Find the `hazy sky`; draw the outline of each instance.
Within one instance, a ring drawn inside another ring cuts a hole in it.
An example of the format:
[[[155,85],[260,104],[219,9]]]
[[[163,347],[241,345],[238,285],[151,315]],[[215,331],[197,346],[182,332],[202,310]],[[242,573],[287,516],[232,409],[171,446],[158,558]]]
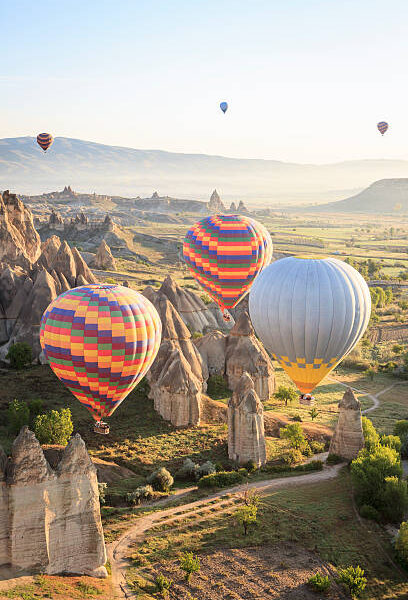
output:
[[[408,0],[12,0],[0,0],[0,138],[33,135],[41,131],[122,146],[304,162],[328,162],[358,158],[408,158]],[[389,120],[390,129],[383,139],[375,128],[378,120]],[[227,100],[231,108],[224,117],[219,108],[221,100]]]

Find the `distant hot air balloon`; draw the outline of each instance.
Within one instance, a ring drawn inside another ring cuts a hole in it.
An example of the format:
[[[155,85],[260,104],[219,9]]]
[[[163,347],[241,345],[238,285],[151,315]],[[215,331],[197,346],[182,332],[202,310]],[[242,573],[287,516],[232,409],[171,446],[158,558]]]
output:
[[[224,101],[220,103],[220,107],[224,114],[225,114],[228,108],[228,103]]]
[[[309,394],[359,341],[368,325],[371,309],[371,299],[369,289],[363,277],[352,267],[346,263],[334,258],[318,259],[295,257],[288,257],[277,261],[262,271],[252,287],[249,297],[249,310],[252,323],[258,336],[296,385],[302,394]]]
[[[183,252],[184,258],[192,273],[196,279],[206,291],[220,306],[227,321],[227,314],[225,309],[234,307],[248,291],[253,282],[262,269],[270,262],[272,255],[272,242],[269,234],[263,225],[248,217],[237,215],[215,215],[204,218],[193,225],[187,233],[184,241]]]
[[[110,416],[148,371],[159,349],[161,334],[161,322],[157,311],[148,299],[134,290],[116,285],[87,285],[69,290],[53,300],[42,316],[40,331],[41,345],[54,373],[90,412],[97,423],[96,432],[106,432],[99,429],[102,417]]]
[[[45,153],[52,144],[53,142],[53,137],[51,134],[47,133],[40,133],[37,137],[37,141],[38,145],[42,148]]]
[[[387,131],[389,126],[387,122],[383,121],[381,121],[377,123],[377,127],[381,134],[384,135],[386,131]]]

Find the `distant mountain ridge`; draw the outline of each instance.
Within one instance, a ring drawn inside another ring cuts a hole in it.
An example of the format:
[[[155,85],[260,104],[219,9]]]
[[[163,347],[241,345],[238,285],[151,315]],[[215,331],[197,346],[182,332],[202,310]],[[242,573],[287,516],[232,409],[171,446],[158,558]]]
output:
[[[312,208],[315,210],[329,212],[383,213],[388,213],[399,214],[408,213],[408,178],[395,178],[376,181],[367,188],[355,195],[340,201],[332,202]]]
[[[0,190],[9,189],[21,194],[36,194],[63,188],[68,182],[76,189],[103,194],[147,197],[156,189],[176,197],[207,199],[211,190],[217,187],[226,201],[244,200],[256,204],[290,204],[304,202],[325,202],[341,199],[345,190],[360,190],[379,178],[398,178],[408,175],[408,162],[393,160],[358,160],[325,165],[286,163],[275,160],[241,159],[210,155],[173,153],[160,150],[141,150],[101,144],[82,140],[57,137],[45,156],[32,137],[0,138]]]

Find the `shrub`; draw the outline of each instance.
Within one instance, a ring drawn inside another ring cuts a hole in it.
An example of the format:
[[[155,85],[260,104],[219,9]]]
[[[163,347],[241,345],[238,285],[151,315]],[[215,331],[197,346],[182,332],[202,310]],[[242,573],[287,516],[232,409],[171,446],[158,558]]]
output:
[[[289,466],[297,463],[302,461],[303,460],[303,456],[300,450],[292,448],[287,451],[282,457],[285,464]]]
[[[394,476],[385,478],[385,486],[382,504],[382,512],[387,520],[394,523],[399,523],[403,518],[408,508],[408,491],[407,482]]]
[[[374,507],[367,504],[363,504],[359,509],[360,516],[366,519],[372,520],[378,522],[381,520],[381,516],[379,512]]]
[[[156,588],[158,593],[163,597],[167,597],[173,582],[173,580],[169,579],[160,573],[155,579]]]
[[[401,441],[401,447],[400,452],[401,456],[403,459],[407,459],[408,457],[408,435],[406,435]]]
[[[257,516],[258,506],[255,504],[251,504],[249,505],[244,505],[237,511],[236,516],[238,523],[242,525],[244,531],[244,535],[247,535],[249,526],[256,524],[257,520]]]
[[[105,504],[106,500],[107,484],[104,482],[98,482],[98,486],[99,500],[100,504],[103,505]]]
[[[63,408],[59,410],[51,410],[50,412],[37,416],[34,421],[34,432],[38,440],[42,444],[54,444],[67,445],[69,439],[73,431],[73,425],[71,417],[71,412],[69,408]]]
[[[243,479],[242,474],[236,471],[223,471],[215,473],[203,477],[199,480],[198,485],[201,488],[223,487],[232,485],[242,483]]]
[[[10,362],[10,366],[15,369],[20,370],[24,368],[28,364],[32,363],[32,350],[30,346],[25,342],[17,342],[10,346],[6,357]]]
[[[380,443],[382,446],[386,446],[396,450],[399,454],[401,450],[401,444],[402,446],[401,440],[398,436],[394,435],[382,435],[380,438]]]
[[[343,584],[349,591],[352,597],[356,597],[360,596],[362,591],[365,589],[367,581],[366,577],[364,577],[364,570],[359,566],[356,567],[350,566],[344,569],[340,569],[338,572],[339,578],[339,582]]]
[[[248,472],[249,473],[253,473],[258,470],[258,467],[254,460],[249,460],[244,466]]]
[[[196,573],[196,572],[200,571],[200,561],[198,557],[191,552],[184,552],[179,561],[180,567],[185,573],[185,579],[188,583],[190,581],[192,574]]]
[[[201,294],[200,297],[204,304],[207,305],[211,304],[213,301],[211,297],[207,294],[203,293],[205,294]]]
[[[278,391],[274,394],[275,398],[280,401],[285,402],[285,406],[287,406],[288,402],[290,402],[295,401],[298,397],[298,395],[295,389],[291,387],[282,385],[278,387]]]
[[[16,400],[11,401],[8,407],[8,425],[11,433],[15,435],[19,432],[22,427],[29,424],[29,419],[30,415],[29,408],[26,402],[15,399]]]
[[[126,493],[126,500],[128,504],[133,505],[139,505],[142,500],[148,500],[154,497],[154,491],[151,485],[147,484],[147,485],[137,487],[134,491]]]
[[[300,449],[305,443],[305,439],[302,428],[299,423],[292,423],[294,424],[289,424],[284,428],[280,428],[280,437],[289,440],[293,448]]]
[[[320,442],[316,440],[313,440],[309,442],[312,452],[315,454],[323,453],[325,450],[325,444],[324,442]]]
[[[385,481],[386,477],[395,477],[400,480],[402,476],[402,469],[399,456],[396,451],[391,448],[384,446],[377,446],[370,453],[367,449],[363,449],[358,456],[351,464],[351,474],[353,483],[356,491],[356,495],[358,504],[369,504],[382,512],[384,499]]]
[[[213,375],[208,378],[207,384],[207,393],[211,398],[216,399],[221,399],[231,395],[231,391],[228,387],[228,385],[226,381],[222,375]]]
[[[318,408],[313,407],[309,412],[310,418],[311,416],[312,422],[318,416],[319,412],[317,409]]]
[[[153,489],[158,491],[167,492],[169,491],[173,484],[174,480],[170,472],[166,468],[162,467],[155,471],[147,478],[147,482],[152,485]]]
[[[315,471],[319,471],[323,469],[323,462],[319,460],[315,460],[308,463],[297,465],[290,470],[296,471],[306,472]]]
[[[317,573],[308,579],[308,584],[313,591],[317,592],[321,592],[323,593],[327,592],[331,585],[328,575],[324,575]]]
[[[193,340],[195,339],[199,339],[203,337],[203,334],[201,332],[195,331],[194,331],[191,336]]]
[[[32,418],[42,413],[44,406],[44,402],[42,399],[38,398],[37,399],[31,400],[29,403],[29,407],[30,417]]]
[[[308,442],[306,441],[304,445],[300,448],[302,454],[306,457],[310,457],[313,456],[313,452]]]
[[[248,477],[248,472],[246,468],[243,467],[238,469],[238,473],[242,475],[243,479],[244,478]]]
[[[215,473],[216,473],[216,468],[214,464],[210,461],[206,461],[203,465],[197,467],[195,471],[195,477],[197,480],[203,478],[201,477]]]
[[[191,481],[195,480],[195,476],[198,469],[199,469],[199,465],[194,463],[190,458],[186,458],[183,463],[182,467],[176,472],[175,477],[176,479],[181,480]]]
[[[365,443],[365,447],[370,450],[379,444],[380,439],[378,434],[371,420],[366,417],[362,417],[362,425]]]
[[[408,521],[404,521],[406,522],[402,522],[399,530],[395,545],[395,549],[398,557],[402,564],[406,567],[408,567]]]
[[[295,415],[292,417],[292,421],[297,422],[303,422],[303,420],[301,416],[299,415]]]
[[[326,463],[330,465],[333,465],[338,464],[344,462],[344,458],[338,455],[334,454],[329,454],[326,460]]]
[[[395,423],[393,432],[395,436],[398,436],[401,440],[407,436],[408,436],[408,420],[400,420]]]

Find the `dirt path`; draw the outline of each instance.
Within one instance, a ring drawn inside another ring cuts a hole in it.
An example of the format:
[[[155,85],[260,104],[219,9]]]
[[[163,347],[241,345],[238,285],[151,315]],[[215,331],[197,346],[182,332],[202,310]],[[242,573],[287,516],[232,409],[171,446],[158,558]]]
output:
[[[405,382],[397,382],[386,388],[380,391],[375,394],[371,394],[365,391],[360,390],[342,382],[335,378],[329,377],[330,380],[346,388],[350,387],[353,391],[366,396],[372,400],[373,404],[371,407],[362,410],[362,414],[366,414],[375,410],[379,407],[380,403],[378,397],[384,394],[396,386],[400,385]]]
[[[156,512],[142,517],[117,540],[108,546],[108,554],[112,571],[112,581],[115,592],[118,598],[137,598],[126,582],[126,571],[129,566],[128,556],[130,548],[137,542],[143,539],[145,533],[158,524],[170,523],[176,521],[182,514],[183,518],[189,515],[195,514],[200,510],[204,509],[215,499],[220,499],[230,494],[234,495],[244,491],[248,487],[244,484],[219,491],[202,500]],[[323,471],[314,472],[302,475],[255,482],[250,487],[255,488],[262,494],[272,490],[318,482],[336,477],[342,465],[329,466],[324,467]],[[231,506],[231,499],[225,499],[221,504]]]

